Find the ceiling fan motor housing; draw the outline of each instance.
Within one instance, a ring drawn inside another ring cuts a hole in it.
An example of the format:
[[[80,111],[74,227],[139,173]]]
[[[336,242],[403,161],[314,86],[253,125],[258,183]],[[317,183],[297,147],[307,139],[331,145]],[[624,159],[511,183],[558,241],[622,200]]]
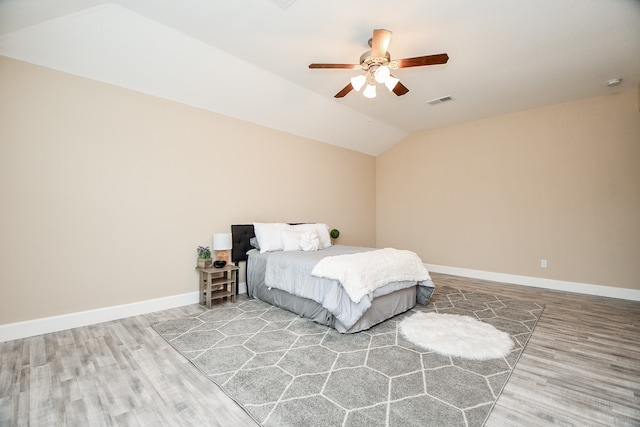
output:
[[[392,65],[396,62],[390,60],[390,54],[388,51],[385,53],[385,57],[371,57],[371,49],[362,54],[360,58],[360,66],[364,71],[369,70],[370,67],[375,66],[387,66],[393,69],[397,68],[397,62],[395,67]]]

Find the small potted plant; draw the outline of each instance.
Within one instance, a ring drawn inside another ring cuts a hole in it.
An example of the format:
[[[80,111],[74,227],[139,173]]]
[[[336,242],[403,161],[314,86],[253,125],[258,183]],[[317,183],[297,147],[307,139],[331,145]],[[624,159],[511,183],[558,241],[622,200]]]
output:
[[[211,267],[212,263],[211,255],[211,251],[209,247],[207,246],[208,247],[199,246],[197,249],[198,256],[197,265],[198,268],[206,268]]]
[[[339,237],[340,233],[339,230],[334,228],[330,230],[330,236],[332,240],[332,244],[334,244],[335,240]]]

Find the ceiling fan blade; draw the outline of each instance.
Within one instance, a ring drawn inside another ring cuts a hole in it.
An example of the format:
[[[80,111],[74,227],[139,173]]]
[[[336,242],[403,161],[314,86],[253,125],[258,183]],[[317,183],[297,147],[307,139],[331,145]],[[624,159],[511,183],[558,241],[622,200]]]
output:
[[[371,44],[371,57],[380,58],[384,58],[387,52],[390,43],[392,32],[388,30],[381,29],[377,29],[373,31],[373,36]]]
[[[353,64],[327,64],[317,63],[313,63],[309,65],[310,70],[311,69],[353,69],[359,65]]]
[[[392,91],[398,96],[401,96],[409,92],[409,89],[400,82],[398,82]]]
[[[336,98],[341,98],[347,95],[353,88],[352,84],[350,83],[349,83],[340,91],[335,95],[333,96]]]
[[[446,53],[441,53],[443,54],[438,54],[418,57],[402,59],[396,60],[398,68],[403,68],[421,66],[446,64],[449,58]]]

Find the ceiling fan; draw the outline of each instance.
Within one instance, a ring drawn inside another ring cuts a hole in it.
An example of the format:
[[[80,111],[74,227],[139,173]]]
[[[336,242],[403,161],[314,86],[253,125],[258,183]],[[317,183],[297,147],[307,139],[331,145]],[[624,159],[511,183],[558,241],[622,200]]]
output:
[[[446,53],[395,60],[391,60],[390,54],[387,50],[390,44],[392,32],[384,29],[375,29],[372,37],[369,41],[370,50],[361,55],[359,64],[331,64],[313,63],[309,65],[309,69],[361,69],[366,73],[353,77],[349,83],[333,97],[342,98],[354,89],[358,91],[366,84],[363,94],[365,97],[372,98],[376,97],[376,83],[383,83],[387,88],[398,96],[405,94],[410,90],[391,74],[391,70],[412,67],[445,64],[449,58]]]

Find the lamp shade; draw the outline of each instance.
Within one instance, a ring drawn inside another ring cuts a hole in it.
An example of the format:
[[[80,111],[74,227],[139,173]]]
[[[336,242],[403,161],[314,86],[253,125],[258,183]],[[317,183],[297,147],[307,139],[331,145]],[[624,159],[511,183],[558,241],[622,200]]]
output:
[[[363,94],[365,97],[370,98],[375,98],[376,96],[376,89],[375,85],[371,84],[368,84],[366,88],[364,89]]]
[[[213,250],[227,250],[232,249],[232,233],[219,233],[213,235]]]
[[[398,83],[399,81],[400,80],[392,76],[390,76],[385,80],[385,84],[389,91],[393,91],[393,90]]]
[[[351,78],[351,83],[353,87],[356,91],[359,91],[366,82],[366,77],[363,75],[359,75]]]
[[[379,66],[376,70],[374,74],[374,77],[377,83],[384,83],[390,76],[390,71],[388,67],[386,66]]]

